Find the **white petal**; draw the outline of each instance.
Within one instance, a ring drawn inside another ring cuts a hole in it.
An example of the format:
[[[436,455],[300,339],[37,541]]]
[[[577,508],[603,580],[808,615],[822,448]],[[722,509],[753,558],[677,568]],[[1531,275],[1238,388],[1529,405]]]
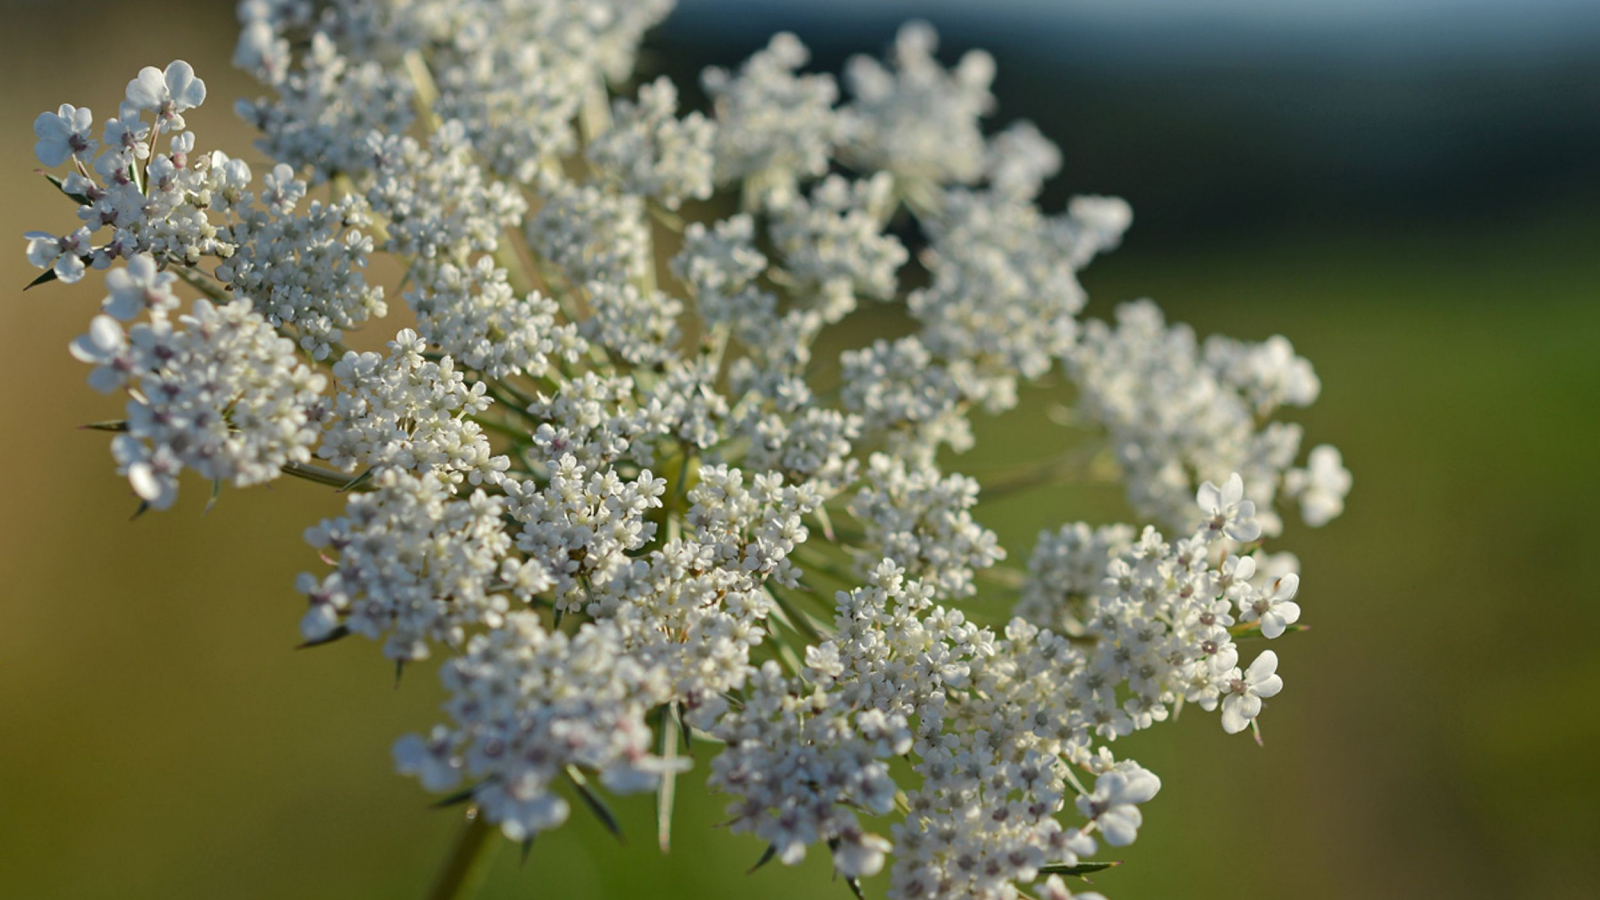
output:
[[[140,253],[129,259],[126,268],[130,285],[134,284],[147,285],[153,283],[158,273],[156,262],[149,253]]]
[[[1282,616],[1275,610],[1270,610],[1261,616],[1260,622],[1261,632],[1263,636],[1269,639],[1274,639],[1282,635],[1286,629],[1286,624]]]
[[[570,809],[566,801],[559,797],[547,794],[522,804],[522,820],[535,831],[547,830],[563,823],[568,817]]]
[[[61,165],[71,154],[69,147],[64,141],[47,138],[41,138],[35,145],[34,151],[37,160],[44,166],[53,168]]]
[[[64,283],[74,283],[82,278],[86,268],[84,262],[77,255],[70,253],[65,253],[55,260],[54,269],[59,280]]]
[[[115,321],[106,316],[98,316],[91,321],[89,333],[79,337],[69,345],[69,352],[79,361],[102,365],[89,379],[92,385],[103,372],[114,387],[118,377],[115,372],[104,366],[112,361],[124,344],[122,331]]]
[[[42,112],[36,118],[33,126],[35,135],[40,139],[58,142],[64,142],[71,132],[70,124],[60,113]],[[62,107],[63,112],[70,107]]]
[[[1035,892],[1040,900],[1073,900],[1073,896],[1059,875],[1050,875],[1044,883],[1036,886]]]
[[[1232,473],[1224,485],[1221,492],[1221,500],[1227,505],[1235,505],[1240,503],[1244,495],[1244,488],[1242,477],[1237,473]]]
[[[338,625],[337,611],[330,603],[312,603],[300,621],[301,636],[308,641],[320,641],[331,635]],[[397,743],[396,751],[398,759],[399,746]]]
[[[1097,845],[1092,836],[1083,834],[1078,829],[1074,828],[1067,831],[1068,837],[1064,846],[1071,852],[1080,856],[1091,856],[1097,851]]]
[[[168,95],[166,80],[162,71],[152,67],[143,67],[137,77],[129,82],[126,89],[126,100],[136,108],[143,110],[157,110],[166,102]]]
[[[1096,820],[1107,845],[1119,847],[1131,845],[1136,839],[1138,827],[1142,824],[1142,815],[1137,807],[1129,805],[1116,807],[1102,815]]]
[[[1228,537],[1241,543],[1251,543],[1261,536],[1261,527],[1252,517],[1254,513],[1253,507],[1247,515],[1241,509],[1241,518],[1235,521],[1225,530]],[[1247,500],[1245,505],[1250,505]]]
[[[1290,600],[1296,595],[1300,580],[1298,574],[1290,573],[1284,575],[1275,582],[1272,593],[1281,600]]]
[[[162,486],[151,465],[144,462],[138,462],[129,466],[127,475],[135,494],[145,501],[153,503],[162,495]]]
[[[165,72],[165,81],[169,92],[180,111],[197,107],[203,104],[206,97],[206,87],[203,80],[196,78],[192,66],[182,59],[170,63]]]
[[[139,294],[124,291],[114,293],[104,299],[102,303],[102,309],[108,316],[121,321],[130,321],[138,316],[143,308],[143,300]]]
[[[1254,719],[1260,712],[1263,700],[1251,691],[1237,696],[1239,702],[1237,707],[1239,715],[1247,719]]]
[[[802,841],[791,838],[780,850],[778,855],[781,862],[786,865],[795,865],[802,861],[806,854],[806,844]]]
[[[1275,696],[1282,690],[1283,682],[1280,676],[1274,674],[1261,682],[1252,686],[1251,690],[1255,696],[1263,698]]]
[[[1241,707],[1242,697],[1236,694],[1225,698],[1222,704],[1221,722],[1226,733],[1235,734],[1247,728],[1249,723],[1249,718],[1243,715]]]
[[[60,244],[56,235],[43,232],[28,232],[24,236],[28,241],[26,252],[27,258],[30,264],[37,268],[49,268],[60,254]]]
[[[1154,773],[1144,769],[1139,769],[1128,774],[1124,782],[1124,786],[1120,792],[1121,801],[1127,803],[1142,804],[1154,798],[1160,790],[1162,785],[1160,779]]]
[[[419,768],[423,760],[427,755],[426,742],[417,734],[408,734],[396,740],[390,752],[400,774],[412,774]]]
[[[1278,664],[1278,659],[1275,652],[1271,650],[1266,650],[1261,653],[1251,664],[1246,671],[1244,680],[1249,684],[1255,684],[1261,682],[1274,673]]]
[[[892,848],[889,842],[877,835],[863,834],[857,840],[843,840],[834,851],[833,856],[836,869],[847,877],[869,877],[878,873],[883,866],[885,853]]]
[[[72,341],[69,345],[69,352],[75,359],[85,363],[98,363],[102,358],[89,335],[82,335]]]
[[[125,346],[125,337],[121,326],[113,319],[107,316],[97,316],[91,320],[88,336],[97,348],[104,353],[113,353]]]
[[[1285,624],[1292,624],[1298,621],[1301,615],[1301,609],[1299,605],[1291,601],[1284,601],[1279,603],[1275,607],[1274,612],[1281,617]]]

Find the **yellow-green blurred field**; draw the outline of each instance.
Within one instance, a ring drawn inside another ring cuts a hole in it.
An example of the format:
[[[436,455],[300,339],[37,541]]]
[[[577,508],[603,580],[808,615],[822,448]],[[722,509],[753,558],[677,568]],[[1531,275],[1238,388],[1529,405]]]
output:
[[[1264,749],[1199,715],[1137,737],[1137,756],[1165,780],[1127,865],[1096,880],[1114,900],[1170,898],[1595,897],[1594,845],[1600,834],[1600,607],[1594,571],[1600,537],[1600,215],[1576,197],[1509,215],[1366,229],[1295,227],[1248,239],[1196,236],[1192,251],[1142,250],[1137,219],[1129,244],[1085,273],[1094,312],[1145,294],[1200,330],[1258,339],[1280,331],[1317,365],[1324,395],[1301,419],[1311,442],[1338,443],[1357,481],[1345,516],[1319,532],[1294,525],[1282,545],[1303,557],[1306,632],[1278,646],[1287,689],[1264,718]],[[196,483],[173,511],[128,521],[136,503],[110,461],[105,436],[75,426],[120,414],[118,402],[89,391],[65,344],[82,331],[101,293],[95,280],[0,294],[0,627],[0,896],[23,898],[383,898],[420,896],[457,822],[389,764],[391,740],[435,721],[440,694],[430,669],[410,669],[399,687],[374,647],[358,640],[297,652],[295,574],[315,563],[299,532],[340,505],[327,489],[296,481],[224,496],[208,515]],[[13,4],[6,65],[26,74],[0,102],[10,127],[0,134],[1,232],[15,241],[0,258],[0,286],[28,282],[20,232],[66,225],[72,212],[32,170],[32,115],[65,100],[108,111],[137,67],[185,55],[210,83],[212,101],[190,120],[203,146],[243,150],[249,137],[227,107],[249,85],[227,67],[226,10],[162,22],[143,1],[121,32],[73,34],[31,5]],[[629,842],[621,847],[578,810],[566,828],[540,838],[524,866],[510,847],[499,856],[484,897],[846,898],[821,853],[796,870],[774,864],[746,876],[763,847],[717,827],[722,803],[697,789],[705,766],[684,781],[672,854],[656,851],[650,797],[618,802]],[[1085,486],[1018,496],[979,507],[1020,563],[1040,527],[1119,515],[1117,491]],[[984,423],[968,469],[1048,456],[1067,435],[1041,414],[1062,395],[1043,390],[1015,412]],[[89,2],[90,13],[113,16],[119,4]]]

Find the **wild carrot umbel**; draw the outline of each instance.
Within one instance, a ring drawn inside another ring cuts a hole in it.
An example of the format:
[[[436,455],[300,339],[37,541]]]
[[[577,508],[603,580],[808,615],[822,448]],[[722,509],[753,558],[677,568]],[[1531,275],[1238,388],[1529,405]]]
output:
[[[346,493],[345,512],[306,530],[323,565],[301,576],[302,640],[375,639],[392,665],[443,654],[444,722],[395,743],[396,767],[473,810],[461,854],[559,826],[577,803],[610,822],[605,794],[658,791],[659,844],[667,848],[676,777],[694,761],[730,799],[731,827],[756,834],[785,865],[821,847],[852,885],[891,864],[890,897],[1008,898],[1033,881],[1042,897],[1071,897],[1061,877],[1093,871],[1096,846],[1131,844],[1161,780],[1113,751],[1116,739],[1166,720],[1184,703],[1219,712],[1227,732],[1246,731],[1282,686],[1272,650],[1242,660],[1239,638],[1283,636],[1299,620],[1297,560],[1262,548],[1284,531],[1280,509],[1296,501],[1313,526],[1337,516],[1351,482],[1336,449],[1319,446],[1301,468],[1301,429],[1272,416],[1316,399],[1318,379],[1287,341],[1202,340],[1143,300],[1088,319],[1077,271],[1118,244],[1132,217],[1122,200],[1084,195],[1052,215],[1033,202],[1061,154],[1028,122],[988,135],[994,61],[975,51],[946,69],[927,25],[904,27],[885,62],[853,59],[843,80],[806,71],[806,48],[782,34],[737,70],[703,73],[710,109],[685,113],[670,80],[631,81],[639,40],[671,5],[660,0],[245,0],[236,62],[260,78],[269,96],[237,105],[276,165],[261,176],[221,151],[201,152],[182,115],[206,100],[205,83],[182,61],[141,71],[97,134],[91,110],[66,105],[37,119],[37,156],[78,210],[79,227],[29,235],[29,259],[63,282],[106,268],[107,300],[72,347],[97,391],[127,395],[112,454],[142,504],[171,507],[186,469],[218,488],[300,475]],[[1021,392],[1054,373],[1072,379],[1095,445],[994,485],[1027,488],[1092,467],[1123,480],[1137,524],[1068,523],[1041,535],[1023,571],[975,515],[981,481],[948,470],[973,443],[972,417],[1015,408]],[[909,318],[909,335],[814,357],[817,339],[865,304],[893,304]],[[380,327],[395,293],[415,318],[377,353],[346,349],[347,332]],[[993,624],[962,612],[969,597],[1015,594],[1015,618]],[[463,858],[445,869],[437,895],[458,896],[472,869]],[[377,285],[370,260],[397,256],[404,279]]]

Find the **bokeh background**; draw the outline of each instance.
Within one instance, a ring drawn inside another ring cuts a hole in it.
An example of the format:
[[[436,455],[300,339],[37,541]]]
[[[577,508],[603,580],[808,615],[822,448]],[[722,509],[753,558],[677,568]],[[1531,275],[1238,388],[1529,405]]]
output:
[[[1096,886],[1116,898],[1581,898],[1600,894],[1593,849],[1600,832],[1600,604],[1596,584],[1600,378],[1600,13],[1571,1],[993,0],[986,3],[688,0],[650,43],[647,72],[739,61],[777,27],[796,30],[829,69],[853,51],[879,52],[903,18],[922,15],[940,26],[950,56],[981,45],[1000,58],[998,122],[1028,116],[1064,148],[1066,167],[1046,203],[1056,209],[1072,191],[1123,194],[1137,211],[1128,241],[1085,273],[1094,315],[1143,295],[1201,330],[1257,339],[1281,332],[1316,363],[1325,391],[1303,420],[1310,441],[1338,443],[1357,479],[1347,515],[1319,532],[1296,526],[1283,544],[1303,557],[1307,631],[1282,641],[1286,691],[1265,719],[1264,749],[1198,715],[1136,739],[1135,754],[1165,778],[1140,840]],[[230,69],[232,3],[82,0],[67,4],[6,0],[0,230],[15,241],[0,271],[0,501],[0,896],[24,898],[379,898],[420,896],[457,823],[389,765],[391,740],[435,721],[440,692],[430,671],[409,671],[403,684],[363,641],[296,653],[294,574],[314,562],[299,533],[339,504],[325,489],[293,481],[225,495],[208,515],[196,485],[173,511],[129,522],[135,503],[109,461],[106,437],[75,426],[119,414],[118,403],[91,393],[65,348],[94,311],[99,280],[26,292],[21,232],[66,228],[72,213],[33,170],[31,117],[65,100],[107,112],[139,66],[187,57],[209,82],[212,101],[190,119],[203,144],[258,159],[228,105],[255,87]],[[630,841],[620,847],[580,812],[565,829],[540,838],[523,867],[509,849],[498,858],[484,897],[848,897],[820,854],[796,871],[775,864],[745,876],[762,846],[716,827],[722,801],[702,795],[697,773],[685,779],[673,854],[656,852],[650,797],[618,803]],[[979,508],[1021,561],[1040,527],[1120,515],[1116,493],[1086,487],[1010,498]],[[970,469],[1049,453],[1064,437],[1041,414],[1065,395],[1039,390],[1019,412],[984,422]]]

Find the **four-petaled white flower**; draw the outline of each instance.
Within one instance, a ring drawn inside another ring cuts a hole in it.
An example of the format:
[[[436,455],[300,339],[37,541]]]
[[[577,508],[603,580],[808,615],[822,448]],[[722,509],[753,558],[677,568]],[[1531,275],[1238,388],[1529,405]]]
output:
[[[1222,726],[1229,735],[1243,731],[1260,712],[1263,698],[1269,698],[1282,691],[1283,683],[1281,677],[1275,674],[1278,660],[1274,651],[1266,650],[1242,673],[1235,667],[1224,686],[1227,693],[1222,702]]]
[[[1301,611],[1299,605],[1292,600],[1298,589],[1300,577],[1292,572],[1274,581],[1248,604],[1244,620],[1259,620],[1263,636],[1270,639],[1280,637],[1289,625],[1298,621]]]
[[[59,280],[64,283],[72,283],[81,279],[93,254],[91,233],[87,227],[80,227],[69,235],[59,236],[44,232],[29,232],[24,235],[28,242],[26,253],[30,264],[42,269],[52,269]]]
[[[1136,765],[1131,765],[1124,769],[1118,769],[1099,775],[1092,794],[1078,797],[1078,809],[1096,825],[1108,845],[1121,847],[1133,843],[1142,822],[1142,815],[1137,805],[1147,802],[1157,795],[1161,787],[1161,780],[1153,773]]]
[[[120,434],[113,439],[112,450],[121,472],[127,477],[135,495],[155,510],[169,509],[177,497],[177,474],[182,464],[167,447],[158,447],[154,450],[127,434]]]
[[[82,362],[93,364],[95,368],[89,377],[89,385],[102,393],[109,393],[125,384],[131,364],[128,360],[126,336],[117,321],[110,316],[100,315],[91,320],[89,331],[72,342],[69,347],[72,356]]]
[[[129,321],[145,311],[152,309],[169,310],[178,306],[178,299],[172,294],[171,285],[178,277],[170,272],[160,271],[153,257],[148,254],[139,254],[130,259],[125,267],[114,270],[106,276],[106,286],[110,292],[101,305],[107,314],[121,321]]]
[[[201,106],[206,98],[206,86],[187,61],[175,60],[162,71],[152,67],[144,67],[135,79],[129,82],[126,89],[126,101],[135,110],[155,112],[163,122],[163,130],[176,130],[182,127],[181,112]]]
[[[887,853],[892,849],[892,844],[886,839],[876,834],[854,831],[843,834],[833,852],[834,865],[839,873],[850,878],[863,878],[873,876],[881,870]]]
[[[1351,489],[1353,480],[1350,471],[1344,467],[1339,449],[1329,445],[1319,445],[1308,454],[1306,469],[1293,469],[1285,473],[1285,491],[1300,500],[1302,516],[1306,523],[1313,527],[1319,527],[1343,513],[1345,498]]]
[[[69,104],[62,104],[56,113],[43,112],[36,119],[33,126],[36,137],[35,155],[42,164],[49,167],[59,166],[70,157],[75,156],[85,159],[93,153],[96,143],[90,136],[93,120],[91,110],[87,108],[79,108]]]
[[[414,734],[401,737],[391,749],[397,770],[403,774],[412,774],[417,776],[426,789],[433,791],[442,791],[450,789],[460,782],[462,774],[458,761],[453,758],[453,744],[449,729],[436,725],[427,738]]]
[[[1261,534],[1261,527],[1255,520],[1256,508],[1252,501],[1244,499],[1244,487],[1242,477],[1233,472],[1221,488],[1208,481],[1201,485],[1195,497],[1212,538],[1223,536],[1241,543],[1246,543],[1256,540]]]
[[[1246,597],[1254,590],[1249,580],[1255,575],[1257,565],[1254,555],[1241,557],[1229,554],[1220,567],[1217,586],[1228,599],[1238,599]]]

